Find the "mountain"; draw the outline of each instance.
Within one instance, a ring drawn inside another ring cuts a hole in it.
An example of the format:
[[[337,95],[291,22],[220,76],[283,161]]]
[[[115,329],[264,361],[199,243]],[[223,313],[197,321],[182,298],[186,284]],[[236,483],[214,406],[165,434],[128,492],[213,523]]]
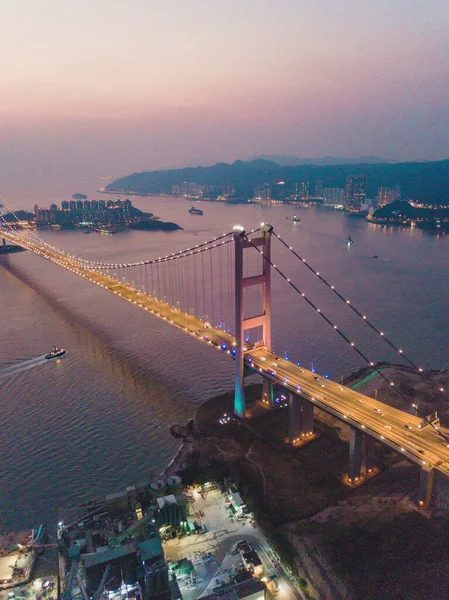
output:
[[[216,188],[234,188],[233,201],[244,202],[253,195],[255,187],[266,184],[271,188],[272,194],[284,197],[294,193],[296,184],[305,181],[309,182],[312,191],[316,181],[321,181],[325,187],[344,187],[347,175],[366,175],[368,185],[368,197],[375,197],[379,187],[393,188],[400,185],[403,199],[411,199],[429,204],[435,203],[449,205],[449,161],[362,164],[323,165],[305,165],[283,166],[262,158],[248,162],[237,161],[232,164],[218,163],[212,166],[135,173],[121,178],[109,184],[106,188],[107,192],[149,194],[170,194],[174,185],[180,185],[186,182]]]
[[[262,154],[248,159],[249,162],[260,159],[272,161],[282,166],[311,165],[322,165],[320,166],[331,165],[358,164],[367,164],[390,163],[396,162],[391,160],[370,156],[354,158],[338,158],[331,156],[327,156],[316,158],[300,158],[295,156],[283,155],[268,155]]]

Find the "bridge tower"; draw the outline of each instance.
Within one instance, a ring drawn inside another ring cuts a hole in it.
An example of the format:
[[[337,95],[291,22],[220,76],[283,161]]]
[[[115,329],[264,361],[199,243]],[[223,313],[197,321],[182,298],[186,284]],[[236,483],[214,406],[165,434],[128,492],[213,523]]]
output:
[[[244,360],[245,332],[256,327],[262,327],[262,339],[257,342],[271,350],[271,270],[271,236],[273,227],[265,223],[260,230],[260,236],[250,241],[246,238],[244,228],[237,226],[234,229],[235,255],[235,295],[236,347],[236,373],[235,382],[234,413],[241,418],[245,418],[244,371],[245,367]],[[244,288],[256,285],[262,285],[262,313],[248,318],[244,318]],[[243,268],[244,251],[253,248],[255,246],[263,253],[262,264],[262,273],[251,277],[244,277]],[[273,390],[271,380],[263,378],[263,398],[271,405],[273,401]]]

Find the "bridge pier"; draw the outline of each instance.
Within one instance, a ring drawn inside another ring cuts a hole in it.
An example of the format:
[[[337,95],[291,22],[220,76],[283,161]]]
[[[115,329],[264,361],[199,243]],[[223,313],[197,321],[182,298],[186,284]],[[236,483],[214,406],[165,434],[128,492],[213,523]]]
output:
[[[366,477],[374,472],[375,450],[375,439],[356,428],[351,427],[351,434],[349,448],[348,482],[353,483],[357,483],[362,477]]]
[[[363,451],[364,455],[363,459],[364,465],[365,475],[368,475],[374,471],[375,463],[375,439],[367,434],[364,434],[364,438]]]
[[[262,395],[262,400],[264,404],[268,404],[270,407],[274,405],[274,396],[273,385],[272,381],[265,377],[263,378]]]
[[[435,474],[435,469],[430,468],[430,469],[421,468],[420,476],[419,480],[418,497],[418,505],[422,508],[427,509],[431,505],[434,484]]]
[[[355,428],[351,428],[350,442],[349,447],[349,456],[348,479],[351,483],[359,480],[361,476],[363,457],[363,433],[359,430]]]
[[[290,392],[289,395],[289,440],[290,444],[297,443],[310,436],[313,434],[313,405],[302,397]]]

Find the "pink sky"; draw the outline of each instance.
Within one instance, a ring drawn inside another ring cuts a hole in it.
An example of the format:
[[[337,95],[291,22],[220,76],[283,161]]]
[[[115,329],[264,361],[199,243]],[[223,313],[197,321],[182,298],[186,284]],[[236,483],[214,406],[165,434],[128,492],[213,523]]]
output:
[[[133,171],[221,160],[231,161],[260,153],[285,153],[306,157],[326,155],[345,156],[373,155],[402,160],[439,159],[449,157],[448,72],[449,13],[446,1],[321,0],[157,0],[0,0],[0,167],[5,188],[12,189],[26,170],[29,181],[87,175],[121,175]]]

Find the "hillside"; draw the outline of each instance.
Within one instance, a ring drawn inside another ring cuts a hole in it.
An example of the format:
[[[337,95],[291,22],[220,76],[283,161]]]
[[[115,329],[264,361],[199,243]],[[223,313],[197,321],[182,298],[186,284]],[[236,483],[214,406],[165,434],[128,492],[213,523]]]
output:
[[[245,201],[252,196],[256,186],[266,183],[270,185],[275,192],[279,182],[284,181],[283,189],[286,194],[293,193],[296,182],[309,181],[313,189],[314,182],[320,179],[325,187],[344,187],[346,176],[352,174],[362,174],[367,176],[369,197],[375,197],[379,187],[391,187],[400,186],[403,198],[416,200],[425,203],[449,204],[449,160],[430,162],[420,162],[338,165],[309,165],[281,166],[271,161],[259,159],[249,162],[237,161],[232,164],[218,163],[212,166],[136,173],[118,179],[107,186],[106,190],[112,192],[146,194],[170,194],[173,186],[188,182],[209,186],[232,186],[235,190],[234,201]]]

